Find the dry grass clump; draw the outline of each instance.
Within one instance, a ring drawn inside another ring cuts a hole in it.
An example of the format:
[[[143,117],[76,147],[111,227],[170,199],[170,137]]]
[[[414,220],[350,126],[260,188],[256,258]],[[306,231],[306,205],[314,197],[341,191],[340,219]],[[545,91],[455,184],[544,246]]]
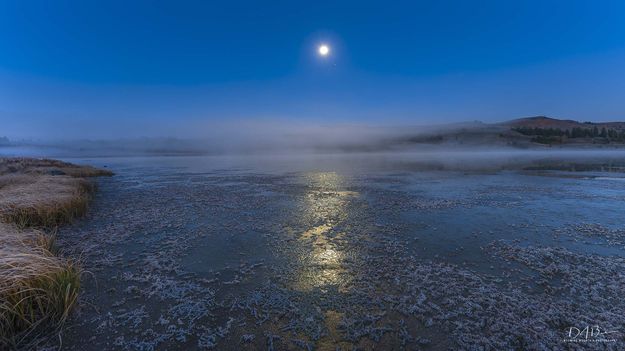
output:
[[[10,223],[14,223],[22,228],[29,227],[35,227],[52,228],[69,222],[73,219],[82,215],[86,212],[90,195],[95,187],[89,182],[83,179],[66,176],[58,176],[23,174],[9,174],[0,176],[0,220]]]
[[[17,347],[41,330],[59,326],[64,322],[77,299],[80,283],[80,268],[75,262],[55,255],[54,234],[56,227],[85,214],[92,193],[95,189],[94,185],[82,177],[112,175],[111,171],[101,170],[87,166],[79,166],[59,161],[22,158],[0,158],[0,222],[0,248],[0,349]],[[28,229],[34,227],[44,231]]]
[[[69,222],[73,219],[82,215],[86,212],[90,195],[94,189],[93,184],[83,178],[104,175],[112,175],[112,172],[88,166],[81,166],[55,160],[27,158],[0,158],[0,220],[16,224],[20,227],[33,227],[52,228]]]
[[[5,224],[0,224],[0,291],[0,346],[4,345],[8,347],[19,345],[32,334],[45,327],[58,326],[64,322],[77,299],[80,286],[80,268],[72,261],[53,255],[53,237],[34,230],[22,231],[11,225]]]

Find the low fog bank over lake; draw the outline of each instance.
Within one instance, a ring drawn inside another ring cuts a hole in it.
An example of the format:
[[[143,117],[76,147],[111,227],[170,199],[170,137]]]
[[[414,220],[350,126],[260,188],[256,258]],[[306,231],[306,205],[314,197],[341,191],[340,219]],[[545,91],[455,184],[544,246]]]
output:
[[[0,155],[19,157],[44,157],[65,159],[77,162],[81,161],[104,166],[109,161],[127,158],[126,162],[133,162],[138,164],[173,165],[180,164],[193,167],[197,170],[217,167],[246,169],[273,172],[304,171],[316,171],[321,170],[350,172],[442,170],[488,171],[505,170],[595,170],[616,171],[625,166],[625,149],[559,149],[555,148],[529,149],[500,148],[488,147],[459,149],[459,148],[448,149],[437,147],[424,147],[417,150],[387,151],[379,152],[301,151],[284,149],[279,152],[239,153],[212,155],[165,152],[154,151],[148,154],[139,154],[132,152],[111,153],[106,149],[80,149],[57,146],[10,146],[0,148]]]

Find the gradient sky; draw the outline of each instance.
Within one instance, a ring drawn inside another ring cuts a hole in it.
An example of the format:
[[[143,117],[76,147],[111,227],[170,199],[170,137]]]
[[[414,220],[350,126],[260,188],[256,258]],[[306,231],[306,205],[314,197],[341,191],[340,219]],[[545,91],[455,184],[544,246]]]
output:
[[[257,1],[52,1],[0,0],[0,134],[12,137],[56,138],[138,136],[199,136],[216,126],[268,122],[288,124],[350,124],[371,125],[444,123],[471,120],[498,121],[536,114],[592,121],[625,120],[625,1],[378,1]],[[321,59],[315,52],[320,42],[331,45],[331,57]]]

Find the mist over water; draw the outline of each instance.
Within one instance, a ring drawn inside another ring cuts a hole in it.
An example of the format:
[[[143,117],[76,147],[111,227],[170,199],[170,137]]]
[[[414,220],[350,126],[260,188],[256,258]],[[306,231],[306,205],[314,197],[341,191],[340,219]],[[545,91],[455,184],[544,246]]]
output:
[[[584,170],[615,170],[622,166],[625,150],[617,146],[587,145],[583,147],[567,146],[548,146],[530,143],[525,139],[513,146],[509,140],[498,137],[504,132],[509,132],[509,128],[475,122],[428,126],[310,125],[254,121],[239,125],[223,123],[207,130],[202,137],[138,137],[114,139],[60,139],[43,141],[23,140],[0,144],[0,156],[19,156],[50,157],[69,159],[100,159],[119,157],[135,157],[138,162],[148,162],[140,157],[159,158],[159,162],[176,163],[176,158],[162,158],[162,156],[177,156],[185,160],[190,157],[198,159],[198,168],[204,163],[222,164],[224,168],[232,167],[274,171],[344,171],[353,173],[379,170],[392,171],[447,170],[484,171],[533,169]]]
[[[265,172],[270,173],[319,171],[334,171],[352,174],[356,173],[385,172],[454,171],[491,172],[505,170],[529,170],[534,171],[549,170],[587,172],[597,171],[618,172],[625,170],[625,150],[529,150],[485,148],[468,150],[444,149],[409,150],[377,152],[318,152],[306,150],[281,150],[281,152],[247,153],[227,153],[211,155],[201,154],[151,153],[147,154],[94,149],[85,150],[38,146],[36,147],[0,147],[0,155],[7,156],[58,158],[74,162],[106,166],[120,159],[128,158],[137,164],[150,164],[154,166],[173,167],[180,165],[199,171],[216,168]]]
[[[116,152],[193,153],[221,154],[228,153],[281,153],[293,151],[322,151],[346,149],[377,150],[390,147],[383,144],[396,139],[410,136],[427,134],[442,127],[422,126],[407,126],[352,124],[328,124],[299,122],[290,120],[243,120],[227,122],[202,122],[190,123],[182,121],[173,126],[168,126],[159,121],[143,125],[125,128],[117,133],[114,121],[109,125],[101,125],[101,121],[96,121],[79,129],[85,133],[64,132],[58,133],[47,133],[45,137],[35,138],[11,138],[12,144],[34,146],[52,146],[66,149],[87,150],[96,153]],[[38,130],[36,124],[32,130]]]

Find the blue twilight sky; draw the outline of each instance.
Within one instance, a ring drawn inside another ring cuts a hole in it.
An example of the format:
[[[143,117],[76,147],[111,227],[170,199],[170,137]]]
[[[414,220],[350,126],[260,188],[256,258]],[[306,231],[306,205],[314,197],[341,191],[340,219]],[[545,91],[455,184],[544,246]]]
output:
[[[625,1],[488,1],[261,1],[55,1],[1,0],[0,11],[0,134],[15,138],[106,137],[147,135],[198,136],[220,125],[278,124],[309,125],[324,124],[395,125],[457,122],[469,120],[498,121],[529,115],[544,115],[585,120],[625,120]],[[323,59],[316,52],[319,43],[328,43],[331,54]]]

